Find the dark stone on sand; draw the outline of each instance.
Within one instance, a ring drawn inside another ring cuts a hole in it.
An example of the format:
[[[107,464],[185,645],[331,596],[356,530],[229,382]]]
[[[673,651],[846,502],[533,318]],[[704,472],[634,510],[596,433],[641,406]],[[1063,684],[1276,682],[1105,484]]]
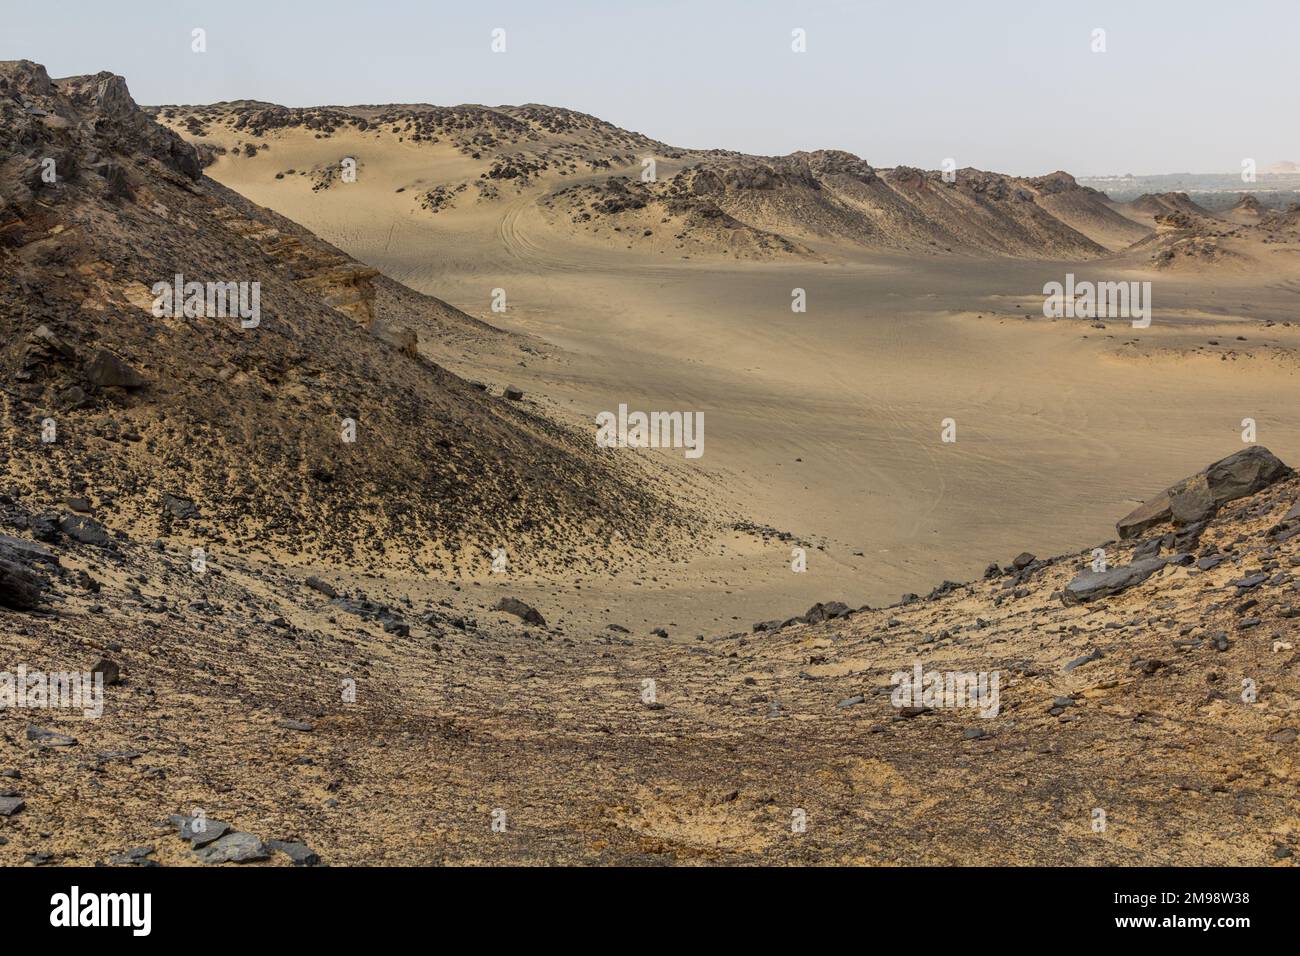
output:
[[[121,679],[121,668],[117,663],[106,657],[102,657],[91,668],[92,675],[98,674],[102,675],[103,683],[107,686],[119,684]]]
[[[309,576],[305,582],[308,587],[319,592],[332,599],[338,597],[338,592],[332,585],[316,576]]]
[[[111,539],[107,531],[100,523],[85,515],[70,515],[60,519],[58,527],[63,533],[74,540],[86,544],[102,547],[111,544]]]
[[[42,747],[59,747],[74,746],[79,743],[75,738],[61,734],[33,725],[29,725],[26,730],[27,739]]]
[[[180,520],[188,520],[198,518],[200,514],[199,510],[193,501],[173,495],[169,493],[164,496],[163,506],[165,511]]]
[[[1099,572],[1088,570],[1083,571],[1072,580],[1061,593],[1062,602],[1067,605],[1075,605],[1118,593],[1141,583],[1168,564],[1186,564],[1191,555],[1176,555],[1169,558],[1155,557],[1140,559],[1128,565]]]
[[[271,851],[261,840],[252,834],[236,831],[224,835],[203,848],[194,851],[196,857],[200,862],[211,865],[231,862],[240,863],[268,859]]]
[[[309,867],[321,865],[319,856],[304,843],[293,841],[270,840],[265,843],[270,850],[282,852],[290,858],[295,866],[305,866]]]
[[[137,371],[111,352],[100,348],[87,364],[85,372],[87,380],[100,387],[120,387],[126,389],[139,388],[145,384],[145,380]]]
[[[1064,672],[1069,672],[1094,661],[1104,657],[1101,651],[1095,650],[1087,654],[1077,658],[1067,663],[1063,668]]]
[[[512,597],[505,597],[500,599],[493,609],[507,613],[518,617],[526,623],[542,627],[546,626],[545,618],[534,608],[522,601]]]

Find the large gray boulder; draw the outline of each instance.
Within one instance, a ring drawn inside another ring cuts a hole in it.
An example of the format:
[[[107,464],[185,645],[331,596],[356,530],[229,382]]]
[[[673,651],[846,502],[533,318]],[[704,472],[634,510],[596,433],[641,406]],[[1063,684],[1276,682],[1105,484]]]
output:
[[[1179,527],[1208,519],[1224,503],[1253,494],[1292,474],[1292,470],[1263,446],[1254,445],[1213,464],[1196,474],[1184,479],[1145,503],[1117,522],[1116,528],[1121,539],[1134,538],[1153,526],[1171,521]]]

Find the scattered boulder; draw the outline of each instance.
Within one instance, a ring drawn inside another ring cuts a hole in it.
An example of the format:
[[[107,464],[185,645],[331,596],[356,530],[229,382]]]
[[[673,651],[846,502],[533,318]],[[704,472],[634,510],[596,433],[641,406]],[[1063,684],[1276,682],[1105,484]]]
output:
[[[240,863],[268,859],[271,851],[258,837],[248,833],[237,831],[225,834],[208,845],[194,851],[194,855],[200,862],[211,865],[229,862]]]
[[[1012,561],[1012,567],[1016,570],[1022,570],[1028,567],[1036,561],[1036,556],[1028,552],[1020,552]]]
[[[395,635],[399,637],[407,637],[410,633],[410,625],[396,617],[390,617],[382,621],[383,632]]]
[[[121,670],[119,664],[106,657],[102,657],[91,668],[92,675],[102,675],[103,683],[108,686],[116,685],[121,682]]]
[[[1152,557],[1135,561],[1128,565],[1099,572],[1085,570],[1074,578],[1061,593],[1061,601],[1067,605],[1075,605],[1115,594],[1139,584],[1169,564],[1186,564],[1192,559],[1191,555],[1182,554],[1169,557]]]
[[[522,601],[512,597],[504,597],[494,606],[493,610],[502,611],[520,618],[526,623],[542,627],[546,626],[545,618],[534,608]]]
[[[217,840],[231,830],[230,826],[223,821],[202,817],[196,817],[180,815],[172,815],[168,820],[178,827],[178,836],[182,839],[189,841],[194,848],[202,847]]]
[[[107,531],[100,523],[85,515],[69,515],[60,520],[58,526],[61,531],[70,538],[82,543],[102,547],[111,544],[111,539]]]
[[[189,520],[200,517],[199,510],[193,501],[167,493],[164,497],[163,505],[164,511],[181,520]]]
[[[505,386],[504,395],[505,398],[512,401],[519,401],[523,399],[524,393],[522,389],[512,385]]]
[[[801,618],[804,623],[814,624],[844,616],[850,612],[850,608],[842,602],[836,601],[829,602],[819,602],[813,605]]]
[[[24,808],[25,804],[21,798],[11,796],[0,797],[0,816],[7,817],[11,816]]]
[[[1145,503],[1120,520],[1116,526],[1121,539],[1129,539],[1156,525],[1170,521],[1179,527],[1206,520],[1224,503],[1253,494],[1290,475],[1293,471],[1263,446],[1254,445],[1213,464],[1202,471],[1179,482]]]

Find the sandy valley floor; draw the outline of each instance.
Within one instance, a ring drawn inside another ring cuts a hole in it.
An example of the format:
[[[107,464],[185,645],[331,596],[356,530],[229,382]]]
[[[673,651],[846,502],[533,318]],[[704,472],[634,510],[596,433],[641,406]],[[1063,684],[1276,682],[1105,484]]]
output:
[[[579,425],[624,401],[631,408],[704,411],[707,453],[695,462],[664,456],[709,479],[689,492],[718,495],[722,505],[813,545],[806,574],[790,573],[788,548],[721,550],[689,575],[668,567],[645,618],[668,617],[689,630],[716,627],[736,614],[781,616],[825,597],[882,604],[947,579],[964,580],[1021,549],[1049,555],[1111,537],[1113,517],[1149,493],[1240,446],[1243,417],[1256,419],[1259,437],[1284,459],[1300,458],[1300,410],[1294,402],[1300,340],[1300,253],[1265,248],[1257,272],[1155,273],[1129,255],[1083,263],[872,254],[827,242],[816,247],[821,260],[761,261],[684,257],[667,248],[623,249],[609,235],[589,235],[545,213],[538,201],[565,182],[552,179],[510,198],[431,214],[415,208],[391,183],[460,171],[438,148],[378,147],[341,133],[328,154],[354,152],[367,158],[356,182],[314,192],[307,181],[274,177],[284,167],[309,167],[327,147],[293,132],[270,136],[271,150],[252,158],[220,157],[208,175],[283,213],[387,274],[500,327],[533,335],[562,348],[529,355],[465,355],[427,343],[437,361],[468,377],[518,385]],[[1042,286],[1069,273],[1085,278],[1153,281],[1154,322],[1140,331],[1121,318],[1094,329],[1085,321],[1044,319]],[[807,313],[790,310],[794,288],[806,289]],[[957,422],[957,442],[939,440],[944,418]],[[640,595],[616,586],[614,599],[640,607]],[[505,289],[507,310],[492,312],[493,289]]]

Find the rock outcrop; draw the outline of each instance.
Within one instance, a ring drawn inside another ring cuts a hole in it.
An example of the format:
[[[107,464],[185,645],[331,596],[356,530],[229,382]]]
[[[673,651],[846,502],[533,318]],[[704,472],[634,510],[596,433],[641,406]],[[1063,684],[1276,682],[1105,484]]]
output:
[[[1159,524],[1171,522],[1176,526],[1186,526],[1209,518],[1224,503],[1252,494],[1291,474],[1291,470],[1263,446],[1252,446],[1217,462],[1170,487],[1120,520],[1115,527],[1122,539],[1132,538]]]

